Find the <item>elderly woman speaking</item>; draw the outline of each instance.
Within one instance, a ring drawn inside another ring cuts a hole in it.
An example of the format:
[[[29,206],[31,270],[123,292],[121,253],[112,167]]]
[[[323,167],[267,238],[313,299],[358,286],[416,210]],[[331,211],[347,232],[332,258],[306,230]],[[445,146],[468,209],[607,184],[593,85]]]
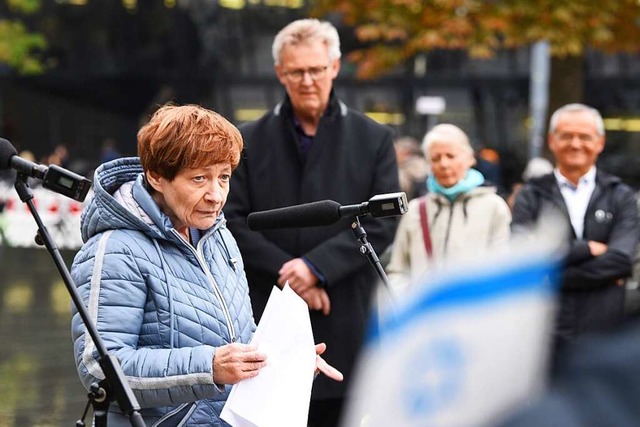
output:
[[[511,215],[507,204],[496,192],[496,188],[483,186],[484,176],[472,167],[475,163],[473,151],[466,134],[457,126],[450,124],[439,124],[426,134],[423,143],[423,150],[433,172],[427,179],[428,194],[423,197],[411,200],[408,211],[400,220],[387,270],[393,289],[401,293],[410,282],[418,280],[427,272],[444,265],[449,261],[473,254],[481,253],[488,248],[506,244],[509,238]]]
[[[243,144],[239,131],[220,115],[199,106],[162,106],[138,132],[138,158],[118,159],[100,166],[95,173],[94,196],[82,216],[82,236],[85,243],[73,261],[72,275],[106,346],[119,360],[124,373],[142,408],[141,414],[149,426],[227,425],[219,417],[231,385],[256,376],[266,363],[266,356],[248,344],[255,329],[242,258],[233,237],[226,227],[222,209],[227,198],[231,174],[239,162]],[[78,314],[74,312],[72,328],[77,368],[85,388],[104,377],[98,363],[96,349]],[[129,425],[129,419],[112,403],[108,418],[109,427]],[[340,374],[319,358],[318,365],[330,377],[340,380]],[[324,343],[315,347],[318,354],[324,352]]]

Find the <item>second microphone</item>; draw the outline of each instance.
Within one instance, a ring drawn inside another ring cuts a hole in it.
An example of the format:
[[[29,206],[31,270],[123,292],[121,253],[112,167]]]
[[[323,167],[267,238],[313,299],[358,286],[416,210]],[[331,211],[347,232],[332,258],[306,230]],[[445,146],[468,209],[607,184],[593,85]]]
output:
[[[335,223],[340,220],[340,204],[331,200],[324,200],[315,202],[263,211],[250,213],[247,218],[247,224],[250,229],[255,231],[284,228],[294,228],[320,226],[330,225]]]
[[[401,215],[407,211],[408,203],[404,192],[398,192],[379,195],[372,197],[369,201],[358,204],[342,206],[338,202],[331,200],[326,200],[263,211],[250,213],[247,218],[248,227],[254,231],[285,228],[299,228],[332,225],[345,216],[370,215],[376,218]]]

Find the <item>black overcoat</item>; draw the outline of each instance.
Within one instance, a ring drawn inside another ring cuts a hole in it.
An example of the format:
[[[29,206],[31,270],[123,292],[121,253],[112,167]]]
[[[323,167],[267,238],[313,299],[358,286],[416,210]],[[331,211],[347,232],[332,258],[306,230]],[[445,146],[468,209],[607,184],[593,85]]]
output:
[[[378,275],[365,256],[359,252],[359,243],[351,230],[349,218],[342,218],[338,223],[328,226],[255,232],[248,229],[246,219],[248,213],[328,199],[343,204],[358,204],[378,194],[400,191],[392,130],[349,108],[332,94],[329,108],[322,118],[306,159],[302,157],[292,119],[292,110],[288,99],[256,121],[240,126],[246,147],[239,166],[232,176],[228,201],[224,210],[230,228],[241,250],[249,283],[254,315],[258,321],[282,265],[293,258],[304,257],[312,263],[324,277],[331,304],[331,312],[328,317],[317,311],[310,312],[315,342],[327,342],[326,360],[345,374],[345,383],[337,383],[321,376],[314,382],[313,399],[336,398],[343,397],[369,318],[372,291],[378,282]],[[397,218],[366,218],[361,221],[377,254],[381,254],[393,240]]]

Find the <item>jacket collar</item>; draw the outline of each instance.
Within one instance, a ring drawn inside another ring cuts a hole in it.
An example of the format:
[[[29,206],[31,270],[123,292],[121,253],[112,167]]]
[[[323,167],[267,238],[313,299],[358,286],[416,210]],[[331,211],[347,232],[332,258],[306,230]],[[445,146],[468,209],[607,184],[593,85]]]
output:
[[[336,118],[338,115],[343,117],[347,115],[348,109],[346,105],[336,96],[334,88],[331,92],[327,108],[322,116],[324,117]],[[282,115],[286,117],[293,117],[293,108],[289,96],[285,94],[285,99],[274,107],[273,111],[274,115],[278,116]]]
[[[527,184],[542,197],[550,200],[560,208],[564,214],[568,217],[568,211],[554,173],[550,173],[540,177],[530,179]],[[597,169],[595,178],[596,186],[589,202],[589,206],[591,206],[592,201],[598,198],[605,189],[615,186],[622,182],[620,178]]]
[[[553,191],[553,189],[558,189],[557,181],[553,172],[539,177],[533,178],[529,181],[531,185],[537,189],[538,191],[547,193]],[[606,187],[619,184],[622,180],[618,177],[604,172],[600,169],[596,169],[596,173],[595,177],[596,187]],[[558,195],[560,195],[559,190],[558,191]]]

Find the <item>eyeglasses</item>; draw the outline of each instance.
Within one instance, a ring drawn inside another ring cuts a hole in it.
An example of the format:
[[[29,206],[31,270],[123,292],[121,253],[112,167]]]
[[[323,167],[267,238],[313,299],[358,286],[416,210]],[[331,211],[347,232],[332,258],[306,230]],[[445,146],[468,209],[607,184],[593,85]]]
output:
[[[571,142],[576,136],[582,143],[589,143],[595,141],[596,137],[594,135],[583,133],[579,133],[563,132],[561,133],[557,133],[555,134],[558,139],[565,143]]]
[[[305,75],[308,74],[312,81],[316,81],[324,76],[328,66],[323,66],[319,67],[312,67],[305,69],[296,69],[288,71],[285,71],[284,75],[286,76],[288,80],[294,83],[298,83],[302,81]]]

